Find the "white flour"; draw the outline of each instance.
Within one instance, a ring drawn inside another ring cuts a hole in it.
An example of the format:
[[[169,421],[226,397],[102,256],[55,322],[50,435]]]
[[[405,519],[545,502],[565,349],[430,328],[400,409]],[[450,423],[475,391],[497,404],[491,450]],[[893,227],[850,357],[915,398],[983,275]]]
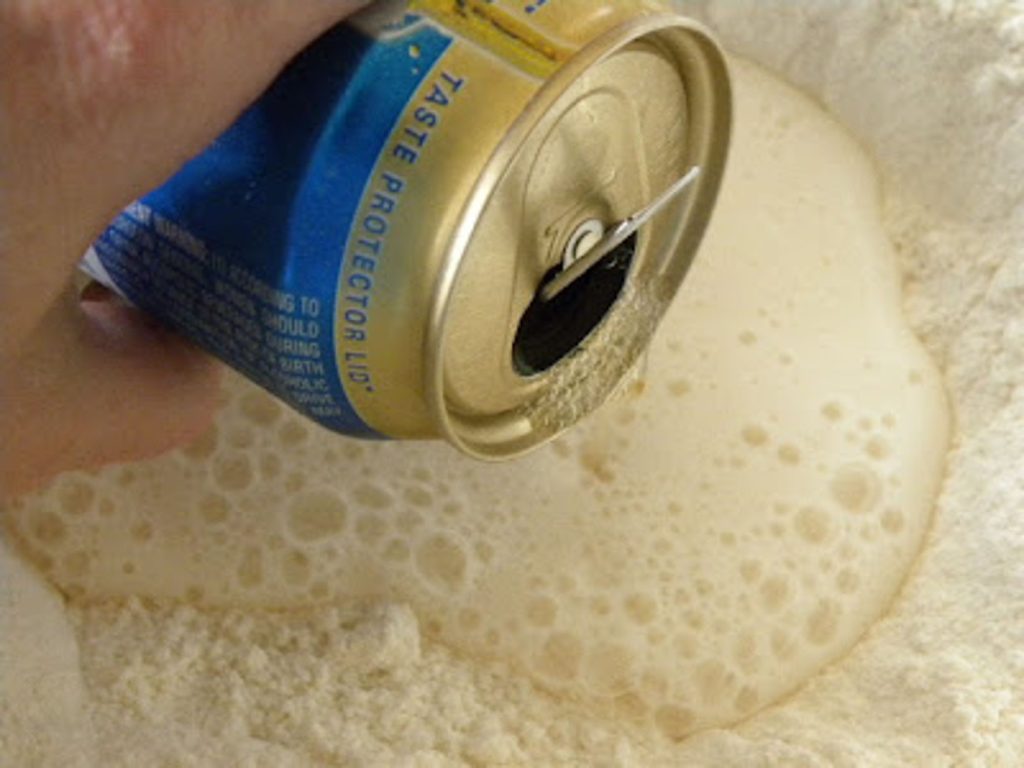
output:
[[[71,609],[85,680],[61,606],[19,561],[1,557],[5,631],[0,633],[0,689],[14,707],[0,713],[0,754],[20,756],[19,764],[102,764],[297,765],[328,763],[437,765],[517,763],[771,765],[1017,765],[1024,759],[1024,358],[1024,3],[1008,3],[797,3],[779,1],[683,4],[702,13],[733,49],[775,68],[827,104],[877,156],[886,182],[888,226],[900,252],[909,316],[946,373],[959,431],[929,540],[893,610],[846,656],[785,701],[730,729],[709,730],[675,746],[644,730],[572,713],[519,678],[466,661],[422,637],[413,614],[402,605],[283,613],[207,612],[140,601]]]

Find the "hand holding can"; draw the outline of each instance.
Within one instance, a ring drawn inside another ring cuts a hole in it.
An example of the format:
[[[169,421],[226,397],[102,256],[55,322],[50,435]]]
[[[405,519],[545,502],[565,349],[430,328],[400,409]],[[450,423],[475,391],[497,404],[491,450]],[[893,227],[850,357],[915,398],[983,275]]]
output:
[[[178,444],[205,428],[216,404],[218,366],[188,343],[140,313],[92,289],[80,303],[73,278],[83,251],[122,207],[162,182],[224,130],[299,50],[362,3],[351,0],[288,2],[277,0],[158,3],[87,0],[40,0],[0,4],[0,306],[4,310],[0,345],[0,495],[25,492],[60,470],[152,455]]]
[[[94,245],[87,262],[94,275],[323,425],[350,436],[405,438],[443,437],[467,453],[488,459],[516,455],[553,437],[603,402],[642,352],[693,258],[718,191],[728,143],[731,101],[724,58],[705,31],[654,2],[599,4],[570,0],[541,3],[420,1],[376,3],[305,50],[241,119],[166,185],[128,208]]]

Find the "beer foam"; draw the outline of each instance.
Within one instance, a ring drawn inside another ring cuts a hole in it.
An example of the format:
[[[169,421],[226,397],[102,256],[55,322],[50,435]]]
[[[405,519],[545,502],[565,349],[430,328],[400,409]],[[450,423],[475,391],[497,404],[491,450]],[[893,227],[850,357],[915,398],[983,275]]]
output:
[[[573,426],[610,398],[623,393],[631,387],[642,386],[642,373],[645,348],[666,308],[666,301],[655,296],[653,291],[640,291],[627,284],[613,312],[601,322],[575,352],[562,360],[551,370],[543,392],[521,409],[522,415],[529,420],[534,428],[549,434],[557,434]]]
[[[154,462],[62,476],[47,492],[13,505],[8,518],[25,549],[67,595],[84,598],[136,595],[228,606],[284,606],[379,598],[411,605],[424,635],[474,657],[499,660],[578,707],[655,729],[676,740],[696,729],[735,721],[781,697],[848,649],[889,605],[921,543],[942,472],[949,420],[939,376],[901,318],[898,276],[880,223],[875,175],[867,158],[840,127],[798,92],[743,64],[736,64],[736,148],[705,247],[653,344],[641,379],[577,429],[524,459],[497,465],[472,462],[440,444],[362,443],[334,436],[292,414],[239,378],[229,379],[217,426],[190,448]]]

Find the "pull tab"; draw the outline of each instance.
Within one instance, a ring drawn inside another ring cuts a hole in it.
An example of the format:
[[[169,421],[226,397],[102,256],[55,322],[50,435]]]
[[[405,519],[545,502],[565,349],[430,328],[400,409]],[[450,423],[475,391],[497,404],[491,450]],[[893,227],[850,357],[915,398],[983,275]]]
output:
[[[608,254],[628,239],[640,227],[648,221],[692,184],[700,175],[700,166],[693,166],[679,179],[671,185],[650,203],[612,227],[584,253],[570,263],[541,289],[539,295],[540,299],[546,302],[553,299]]]

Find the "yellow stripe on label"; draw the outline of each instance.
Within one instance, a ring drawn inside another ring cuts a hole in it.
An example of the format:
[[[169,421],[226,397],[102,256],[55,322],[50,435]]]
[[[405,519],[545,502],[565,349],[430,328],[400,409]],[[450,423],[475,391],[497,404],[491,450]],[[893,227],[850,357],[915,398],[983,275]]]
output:
[[[496,3],[490,3],[483,0],[414,0],[410,4],[411,9],[424,14],[457,34],[487,50],[506,62],[535,77],[547,79],[576,49],[554,40],[534,25]]]

